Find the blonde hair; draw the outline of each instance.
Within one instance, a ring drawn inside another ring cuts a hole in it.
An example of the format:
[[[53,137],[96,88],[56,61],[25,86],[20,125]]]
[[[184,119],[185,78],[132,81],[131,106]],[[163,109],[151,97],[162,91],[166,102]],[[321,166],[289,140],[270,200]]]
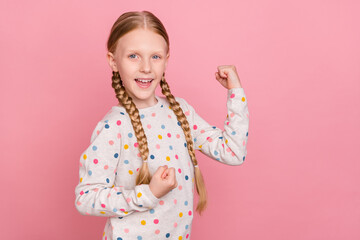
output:
[[[122,81],[118,72],[113,72],[112,81],[112,86],[115,91],[117,99],[126,110],[130,118],[139,146],[138,148],[140,152],[143,162],[136,179],[136,185],[145,184],[149,184],[151,180],[151,176],[149,170],[147,161],[149,153],[147,138],[143,129],[138,110],[122,84]],[[165,40],[167,44],[167,52],[169,52],[169,38],[164,26],[158,18],[149,11],[133,11],[122,14],[113,25],[108,39],[107,46],[108,51],[114,53],[115,51],[117,42],[122,36],[131,31],[138,28],[148,29],[162,36]],[[171,93],[169,86],[165,79],[165,72],[160,82],[162,93],[167,99],[170,104],[170,107],[173,111],[181,125],[187,142],[187,148],[193,164],[194,165],[196,190],[199,195],[198,204],[196,210],[201,214],[205,210],[207,203],[207,195],[203,177],[199,168],[196,158],[189,124],[179,104]]]

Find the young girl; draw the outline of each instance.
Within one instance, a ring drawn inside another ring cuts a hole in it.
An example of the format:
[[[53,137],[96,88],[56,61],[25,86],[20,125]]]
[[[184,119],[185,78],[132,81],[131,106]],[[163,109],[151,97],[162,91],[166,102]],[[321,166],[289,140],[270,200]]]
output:
[[[206,207],[206,191],[202,176],[195,155],[195,150],[199,150],[210,158],[227,165],[240,165],[245,161],[249,122],[249,115],[246,98],[235,67],[226,65],[220,66],[214,77],[228,90],[227,105],[227,115],[224,126],[224,131],[208,123],[196,113],[194,109],[185,99],[173,96],[165,77],[165,71],[169,56],[169,38],[163,25],[158,18],[148,11],[141,12],[128,12],[121,15],[114,24],[107,42],[109,64],[113,72],[112,83],[119,105],[113,107],[97,124],[91,136],[91,144],[82,154],[80,158],[79,182],[75,189],[76,198],[75,205],[80,214],[108,217],[102,239],[127,240],[172,239],[190,239],[191,227],[193,216],[193,195],[195,186],[200,198],[196,209],[200,214]],[[155,96],[155,91],[159,84],[165,97]]]

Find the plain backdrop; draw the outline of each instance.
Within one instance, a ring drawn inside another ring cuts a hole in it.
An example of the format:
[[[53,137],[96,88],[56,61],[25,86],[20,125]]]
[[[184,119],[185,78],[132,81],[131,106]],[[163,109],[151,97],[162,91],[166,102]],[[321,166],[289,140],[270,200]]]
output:
[[[306,0],[302,1],[274,0],[173,1],[169,0],[105,1],[9,1],[0,2],[0,57],[1,149],[0,182],[1,186],[0,225],[1,239],[68,239],[101,239],[106,218],[80,215],[75,208],[75,187],[79,180],[78,172],[80,156],[90,143],[90,136],[96,124],[112,106],[117,104],[111,84],[111,72],[106,59],[106,43],[112,24],[123,12],[147,10],[153,12],[164,24],[169,34],[171,55],[166,75],[173,94],[185,98],[205,120],[222,129],[226,115],[226,89],[216,81],[214,75],[219,65],[235,65],[248,100],[250,122],[247,159],[241,166],[230,166],[218,163],[199,152],[197,154],[208,192],[209,206],[202,217],[195,213],[191,240],[213,239],[280,240],[346,239],[351,240],[360,239],[360,60],[359,1],[341,0]]]

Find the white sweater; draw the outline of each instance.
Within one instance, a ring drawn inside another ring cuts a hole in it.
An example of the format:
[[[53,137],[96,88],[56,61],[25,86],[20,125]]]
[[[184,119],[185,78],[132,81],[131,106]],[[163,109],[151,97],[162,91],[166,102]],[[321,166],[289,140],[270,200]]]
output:
[[[187,150],[185,137],[182,129],[166,98],[156,96],[158,101],[156,105],[147,108],[139,109],[142,124],[147,138],[149,151],[148,164],[151,175],[162,165],[175,168],[178,186],[159,199],[154,196],[150,190],[148,184],[135,185],[136,174],[142,163],[136,137],[129,117],[125,109],[119,106],[114,106],[95,127],[91,137],[90,144],[81,155],[79,170],[79,182],[75,189],[75,205],[77,210],[84,215],[108,217],[102,237],[106,240],[190,239],[192,221],[194,212],[193,205],[193,200],[195,188],[194,179],[194,168]],[[223,130],[209,124],[195,112],[194,108],[182,98],[176,97],[189,123],[195,148],[214,160],[227,165],[238,165],[242,164],[247,153],[246,147],[248,138],[249,116],[246,97],[243,88],[228,89],[227,106],[227,114]]]

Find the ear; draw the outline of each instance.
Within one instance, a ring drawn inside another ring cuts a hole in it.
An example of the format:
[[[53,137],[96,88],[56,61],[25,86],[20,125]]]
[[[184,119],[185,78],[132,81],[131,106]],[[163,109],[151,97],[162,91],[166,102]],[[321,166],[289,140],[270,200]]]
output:
[[[165,64],[165,69],[166,69],[170,55],[170,52],[168,52],[166,57]]]
[[[117,72],[118,70],[116,65],[115,58],[113,54],[114,53],[108,52],[107,51],[107,56],[106,56],[110,67],[112,70],[113,71]]]

